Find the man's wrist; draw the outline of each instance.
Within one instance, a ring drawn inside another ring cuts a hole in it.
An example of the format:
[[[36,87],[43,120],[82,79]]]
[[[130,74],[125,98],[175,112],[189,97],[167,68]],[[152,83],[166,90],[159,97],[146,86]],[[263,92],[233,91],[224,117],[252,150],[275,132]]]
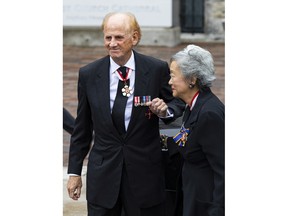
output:
[[[169,119],[169,118],[173,118],[174,117],[174,115],[171,109],[168,108],[166,112],[166,116],[165,117],[160,117],[160,118],[163,118],[163,119]],[[158,117],[159,117],[159,116]]]
[[[73,177],[80,176],[80,175],[75,174],[71,173],[68,174],[68,175]]]

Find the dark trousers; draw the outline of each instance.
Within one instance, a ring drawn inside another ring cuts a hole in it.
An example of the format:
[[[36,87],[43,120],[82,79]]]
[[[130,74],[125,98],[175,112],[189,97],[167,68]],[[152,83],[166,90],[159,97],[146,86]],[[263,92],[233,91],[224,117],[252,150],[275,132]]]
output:
[[[126,169],[124,164],[122,175],[121,186],[120,190],[119,197],[115,205],[112,209],[107,209],[88,202],[88,207],[87,205],[88,212],[88,216],[164,216],[164,208],[163,204],[158,205],[150,207],[151,208],[139,208],[136,202],[136,200],[131,191],[129,183]]]

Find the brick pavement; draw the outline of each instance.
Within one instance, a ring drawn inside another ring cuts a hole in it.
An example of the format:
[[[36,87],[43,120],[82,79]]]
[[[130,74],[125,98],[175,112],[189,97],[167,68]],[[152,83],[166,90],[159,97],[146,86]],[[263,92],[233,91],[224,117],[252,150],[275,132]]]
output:
[[[80,47],[64,46],[63,49],[63,105],[66,109],[70,111],[73,116],[76,116],[77,106],[77,86],[78,72],[79,68],[97,59],[102,57],[107,54],[107,53],[104,47]],[[198,42],[194,45],[198,45],[210,51],[213,55],[214,59],[216,74],[216,80],[213,84],[212,90],[220,99],[225,104],[225,93],[224,89],[225,79],[225,44],[222,42]],[[138,46],[135,50],[141,53],[149,55],[163,60],[169,62],[170,57],[175,53],[188,45],[185,42],[174,47],[166,47],[144,46]],[[63,129],[63,166],[67,165],[70,135],[65,131]]]

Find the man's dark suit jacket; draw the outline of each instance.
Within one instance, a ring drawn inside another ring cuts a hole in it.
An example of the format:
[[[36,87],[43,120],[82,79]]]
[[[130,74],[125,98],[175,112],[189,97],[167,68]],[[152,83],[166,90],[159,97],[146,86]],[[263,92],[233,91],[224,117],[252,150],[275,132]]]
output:
[[[68,173],[81,174],[82,165],[85,157],[89,152],[93,131],[95,132],[94,143],[89,154],[87,169],[87,200],[92,203],[108,208],[112,208],[116,202],[119,193],[123,164],[125,164],[131,189],[135,196],[135,200],[141,208],[149,207],[158,204],[163,201],[164,195],[164,187],[163,170],[161,162],[161,148],[159,134],[159,118],[153,114],[149,120],[146,114],[149,107],[133,106],[130,122],[127,131],[126,135],[123,139],[118,133],[112,122],[110,104],[109,67],[110,63],[109,56],[107,56],[81,68],[79,72],[78,89],[78,106],[74,132],[71,137],[71,141],[69,158]],[[134,96],[151,96],[151,99],[158,97],[163,99],[174,112],[174,119],[182,115],[185,105],[181,102],[173,98],[171,89],[168,83],[170,78],[169,73],[169,68],[166,62],[134,52],[135,62],[135,83]]]
[[[224,159],[225,126],[224,113],[224,104],[211,92],[210,88],[205,88],[199,95],[195,104],[195,105],[190,113],[190,107],[186,108],[183,118],[185,128],[189,128],[190,130],[185,147],[181,147],[175,144],[172,138],[168,138],[168,144],[169,154],[175,156],[176,151],[182,155],[184,161],[182,173],[180,177],[179,188],[178,192],[180,193],[184,192],[191,199],[183,200],[186,202],[189,209],[183,209],[187,213],[182,215],[208,216],[224,216]],[[181,196],[183,195],[178,194],[178,211],[182,211]],[[176,215],[181,215],[183,214],[178,212]]]
[[[68,110],[63,107],[63,129],[69,133],[70,134],[74,133],[73,132],[74,127],[75,119]]]

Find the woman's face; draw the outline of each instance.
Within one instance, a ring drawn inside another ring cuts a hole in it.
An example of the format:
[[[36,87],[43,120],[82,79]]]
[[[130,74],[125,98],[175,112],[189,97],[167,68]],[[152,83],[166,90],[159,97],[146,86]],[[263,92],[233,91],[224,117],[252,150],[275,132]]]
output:
[[[169,85],[171,86],[174,98],[175,97],[182,98],[184,101],[185,97],[189,91],[189,86],[186,81],[176,61],[172,61],[170,65],[170,76]]]

